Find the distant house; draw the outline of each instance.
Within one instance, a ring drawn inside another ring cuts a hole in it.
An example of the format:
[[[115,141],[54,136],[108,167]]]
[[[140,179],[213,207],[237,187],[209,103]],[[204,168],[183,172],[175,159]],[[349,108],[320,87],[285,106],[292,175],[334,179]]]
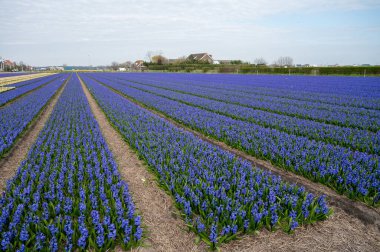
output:
[[[146,68],[146,66],[144,66],[144,61],[142,60],[138,60],[133,64],[133,68],[140,71],[144,71]]]
[[[135,60],[134,66],[138,68],[142,67],[144,63],[144,61],[142,60],[137,60],[136,62]]]
[[[213,61],[212,55],[211,55],[207,53],[198,53],[196,54],[190,54],[187,58],[187,60],[192,61],[209,62],[207,63],[213,64],[214,60]]]
[[[119,66],[118,71],[126,71],[126,68],[124,67],[120,67]]]
[[[309,64],[296,64],[295,67],[305,67],[303,68],[307,67],[311,67],[311,65]]]
[[[49,69],[45,67],[44,67],[34,67],[34,70],[37,71],[45,71]]]
[[[47,67],[48,70],[55,71],[64,71],[65,70],[64,67],[60,66],[51,66]]]
[[[16,64],[10,60],[4,60],[3,63],[5,67],[12,67]]]
[[[12,71],[10,70],[15,71],[13,70],[17,71],[16,70],[15,68],[16,64],[10,60],[4,60],[2,63],[2,70],[8,71]]]

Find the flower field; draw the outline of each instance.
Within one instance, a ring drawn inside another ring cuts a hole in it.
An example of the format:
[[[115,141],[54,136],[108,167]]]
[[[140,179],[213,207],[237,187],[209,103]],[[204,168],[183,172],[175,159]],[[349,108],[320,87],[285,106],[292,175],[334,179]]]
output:
[[[128,185],[120,179],[115,162],[103,139],[98,126],[91,112],[76,75],[69,82],[58,102],[48,122],[40,134],[35,144],[30,151],[27,158],[23,161],[14,178],[8,182],[6,190],[0,200],[0,213],[1,251],[34,251],[39,250],[52,251],[82,249],[98,249],[103,250],[114,248],[117,243],[126,249],[141,240],[142,232],[140,225],[140,217],[134,213],[134,205],[128,191]]]
[[[371,109],[380,109],[380,103],[377,94],[372,91],[379,91],[377,86],[379,81],[377,78],[369,78],[365,79],[357,78],[346,78],[330,76],[320,76],[316,77],[302,76],[295,76],[287,77],[276,75],[262,75],[256,76],[232,75],[203,75],[183,74],[179,77],[177,74],[160,75],[158,74],[155,78],[154,75],[145,75],[143,80],[150,81],[164,85],[170,83],[190,85],[197,87],[201,87],[227,91],[239,94],[255,94],[259,95],[293,99],[294,100],[320,102],[328,104],[348,106]],[[142,81],[141,76],[132,74],[127,76],[129,80]],[[126,79],[121,76],[117,76],[118,79]],[[334,88],[333,93],[330,87]]]
[[[56,78],[49,84],[22,98],[7,106],[0,108],[0,120],[1,124],[0,131],[0,157],[10,148],[11,148],[14,142],[17,138],[36,116],[48,101],[62,85],[69,75],[63,75],[58,78]],[[1,97],[8,97],[7,93],[1,94]],[[7,92],[14,92],[12,90]],[[13,90],[17,91],[18,89]]]
[[[51,75],[54,75],[54,73],[34,73],[28,74],[30,73],[25,74],[21,73],[0,73],[0,87],[3,86],[11,85],[34,79],[39,79],[39,78]]]
[[[10,171],[10,167],[3,167],[6,159],[19,159],[0,196],[0,251],[119,251],[151,246],[155,252],[155,239],[162,237],[184,237],[180,233],[168,236],[166,228],[157,234],[150,227],[152,217],[168,221],[157,212],[147,217],[146,206],[157,209],[157,204],[139,200],[135,191],[149,187],[161,192],[169,198],[160,210],[165,211],[193,236],[194,245],[183,245],[183,251],[195,251],[199,242],[209,249],[220,249],[230,241],[252,236],[262,239],[263,230],[289,233],[297,241],[310,236],[310,230],[321,233],[326,222],[331,224],[341,220],[343,206],[331,201],[338,197],[368,210],[377,222],[380,202],[380,169],[379,165],[380,145],[380,78],[285,76],[224,75],[136,73],[86,73],[58,74],[14,84],[15,89],[0,94],[0,171]],[[13,147],[21,144],[30,127],[40,121],[41,113],[46,117],[24,154],[18,157]],[[267,167],[258,168],[250,161],[252,157],[271,163],[276,170],[284,169],[290,173],[271,173]],[[129,154],[143,161],[141,166],[132,163]],[[148,170],[153,179],[139,173],[137,169]],[[122,143],[132,149],[131,153],[122,148]],[[336,208],[339,215],[329,218]],[[127,177],[135,173],[140,174],[133,179]],[[231,153],[231,148],[245,155]],[[128,174],[122,169],[130,169]]]
[[[182,211],[188,226],[201,236],[203,240],[213,248],[220,243],[235,237],[240,233],[251,232],[264,226],[270,229],[282,228],[289,233],[300,224],[313,222],[325,219],[330,212],[323,196],[316,198],[302,188],[282,182],[280,178],[258,169],[254,169],[249,162],[238,159],[232,155],[189,134],[184,132],[145,110],[140,108],[96,82],[85,77],[84,81],[88,84],[90,90],[111,121],[118,129],[128,142],[146,161],[159,178],[160,183],[174,196],[177,205]]]
[[[220,89],[216,92],[212,92],[209,88],[176,84],[169,83],[161,84],[162,87],[173,89],[209,98],[216,100],[220,100],[229,103],[238,104],[243,106],[286,115],[323,122],[335,125],[343,126],[362,129],[367,129],[376,132],[379,128],[380,122],[380,118],[376,110],[344,106],[320,102],[299,100],[280,97],[275,97],[267,95],[251,93],[248,95],[245,93],[238,93],[237,95],[235,91]]]
[[[191,96],[187,93],[193,93],[198,89],[184,85],[170,83],[162,85],[161,91],[156,88],[152,92],[152,85],[141,85],[136,89],[137,84],[126,81],[120,81],[121,76],[118,75],[119,79],[112,79],[112,75],[104,76],[98,76],[94,74],[90,75],[103,83],[144,104],[165,114],[179,122],[259,158],[268,160],[277,165],[302,175],[312,180],[323,183],[352,198],[361,200],[371,205],[378,205],[380,200],[380,177],[379,158],[376,151],[379,147],[379,134],[368,130],[359,130],[358,128],[340,127],[334,124],[322,124],[325,129],[321,131],[320,122],[308,121],[308,125],[296,124],[292,120],[299,120],[299,118],[287,118],[287,122],[278,118],[274,124],[283,125],[279,128],[266,126],[272,121],[270,117],[261,116],[260,123],[236,118],[245,116],[249,118],[257,115],[254,110],[243,112],[247,107],[243,106],[239,107],[228,101],[241,99],[230,94],[224,103],[210,99],[204,99],[200,101],[199,96]],[[187,88],[186,95],[180,92],[167,91],[167,86],[172,87],[169,89],[182,91]],[[203,90],[204,94],[208,92],[212,96],[219,96],[219,92],[211,93]],[[331,135],[326,131],[329,127],[334,128]],[[380,115],[376,110],[371,110],[366,114],[371,113]],[[368,123],[364,116],[359,121]],[[329,114],[338,114],[335,110],[331,110]],[[274,117],[284,115],[274,113]],[[263,111],[267,112],[265,102]],[[299,134],[302,129],[306,134]],[[245,100],[255,100],[254,97]],[[281,131],[281,127],[288,129]],[[293,128],[295,132],[289,133]],[[180,87],[174,89],[175,85]],[[327,133],[330,137],[325,137]]]
[[[303,136],[328,143],[336,144],[356,150],[376,154],[380,154],[380,138],[376,133],[365,130],[355,129],[328,124],[284,115],[227,103],[221,101],[213,100],[206,98],[174,91],[155,87],[150,85],[140,85],[134,82],[123,82],[128,86],[160,96],[184,103],[188,105],[194,106],[234,118],[239,120],[251,122],[262,126],[279,130],[291,134]]]
[[[29,91],[30,91],[50,82],[56,79],[63,79],[66,77],[63,75],[52,75],[44,77],[37,79],[33,79],[25,81],[10,85],[15,88],[11,90],[2,94],[0,98],[0,106],[2,106],[13,99],[17,98],[17,97],[22,95]]]
[[[0,73],[0,78],[15,76],[19,76],[28,74],[30,73]]]

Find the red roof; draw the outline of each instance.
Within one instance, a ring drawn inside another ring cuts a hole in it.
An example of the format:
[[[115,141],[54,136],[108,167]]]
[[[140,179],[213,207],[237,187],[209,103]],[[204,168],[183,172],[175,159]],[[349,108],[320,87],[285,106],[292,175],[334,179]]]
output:
[[[14,64],[12,61],[8,60],[4,60],[3,64],[4,62],[4,65],[9,66],[13,66]]]

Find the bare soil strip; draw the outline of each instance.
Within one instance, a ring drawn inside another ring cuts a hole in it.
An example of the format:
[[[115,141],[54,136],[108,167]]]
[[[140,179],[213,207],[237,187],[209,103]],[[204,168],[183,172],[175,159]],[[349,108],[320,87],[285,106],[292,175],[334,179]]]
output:
[[[379,232],[374,230],[363,224],[360,220],[349,215],[339,208],[335,208],[335,212],[328,220],[304,227],[296,228],[295,234],[289,235],[281,231],[271,232],[264,230],[257,236],[251,235],[247,235],[238,240],[233,241],[230,243],[222,245],[221,250],[224,251],[244,252],[259,251],[287,252],[292,251],[313,251],[317,252],[326,251],[353,251],[370,252],[379,251],[380,245],[380,236]]]
[[[43,128],[46,122],[52,113],[53,109],[71,76],[66,79],[63,85],[62,85],[39,113],[29,126],[25,130],[23,135],[17,139],[14,145],[10,151],[0,161],[0,194],[5,190],[7,180],[13,177],[21,163],[26,157],[29,150],[36,141],[38,135]]]
[[[232,148],[223,143],[207,137],[200,133],[193,130],[142,104],[134,100],[118,91],[106,86],[115,92],[141,107],[148,110],[175,125],[193,134],[206,141],[216,145],[241,157],[251,161],[254,165],[270,171],[274,174],[282,176],[283,180],[298,184],[304,186],[308,191],[319,195],[323,194],[327,195],[329,204],[334,207],[334,213],[328,220],[296,229],[295,234],[289,235],[279,230],[273,233],[266,230],[261,231],[259,235],[245,235],[241,239],[222,245],[221,250],[224,251],[328,251],[379,251],[380,246],[379,215],[378,210],[367,206],[360,202],[355,202],[320,184],[312,182],[302,177],[276,167],[265,161],[259,160],[250,156],[245,153]]]
[[[183,220],[179,217],[172,198],[159,187],[153,174],[149,172],[143,161],[139,159],[137,155],[128,145],[121,136],[111,125],[103,112],[80,78],[80,80],[84,91],[94,115],[98,122],[103,135],[118,165],[122,178],[128,183],[130,192],[137,208],[143,219],[143,224],[147,230],[147,237],[145,241],[146,246],[137,250],[148,251],[203,251],[207,250],[204,244],[195,245],[195,234],[188,231]]]

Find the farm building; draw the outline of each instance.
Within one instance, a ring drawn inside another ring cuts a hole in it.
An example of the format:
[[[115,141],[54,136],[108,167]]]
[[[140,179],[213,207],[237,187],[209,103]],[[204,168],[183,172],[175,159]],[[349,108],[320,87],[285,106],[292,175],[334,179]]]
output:
[[[133,68],[137,70],[144,71],[146,68],[146,66],[144,66],[144,61],[142,60],[138,60],[134,62]]]
[[[207,62],[211,64],[215,63],[214,62],[213,58],[211,57],[213,56],[207,53],[198,53],[196,54],[190,54],[187,59],[188,60],[196,61]]]

